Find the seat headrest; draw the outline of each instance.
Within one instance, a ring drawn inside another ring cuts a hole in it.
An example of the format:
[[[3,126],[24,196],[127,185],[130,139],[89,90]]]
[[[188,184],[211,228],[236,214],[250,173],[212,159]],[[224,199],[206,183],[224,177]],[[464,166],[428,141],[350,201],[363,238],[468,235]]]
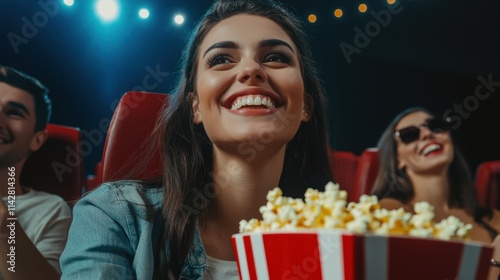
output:
[[[146,152],[152,140],[151,135],[156,125],[160,113],[168,101],[169,95],[158,93],[132,91],[126,93],[121,99],[113,115],[108,131],[104,148],[102,160],[102,182],[119,180],[124,179],[148,179],[157,177],[161,175],[161,167],[160,154],[156,152],[150,155]],[[130,178],[132,171],[135,171],[134,178]]]
[[[22,171],[20,180],[23,185],[39,190],[59,195],[68,201],[75,200],[81,196],[83,187],[84,177],[83,159],[81,147],[81,134],[79,128],[52,124],[48,124],[46,128],[48,132],[48,138],[38,151],[33,152],[26,161]]]

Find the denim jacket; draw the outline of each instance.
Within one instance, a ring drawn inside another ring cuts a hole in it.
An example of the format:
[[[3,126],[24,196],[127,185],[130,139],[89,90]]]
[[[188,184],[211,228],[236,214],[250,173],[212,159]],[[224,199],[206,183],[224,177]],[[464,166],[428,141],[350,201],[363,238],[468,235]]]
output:
[[[151,215],[160,211],[163,203],[163,192],[161,188],[149,188],[142,185],[137,181],[121,181],[104,184],[81,199],[73,208],[73,220],[71,225],[67,244],[61,256],[62,280],[115,279],[123,280],[134,279],[148,280],[153,278],[154,266],[154,256],[153,249],[161,233],[161,215]],[[206,263],[206,255],[201,240],[198,227],[194,239],[193,245],[183,266],[180,279],[202,279]]]

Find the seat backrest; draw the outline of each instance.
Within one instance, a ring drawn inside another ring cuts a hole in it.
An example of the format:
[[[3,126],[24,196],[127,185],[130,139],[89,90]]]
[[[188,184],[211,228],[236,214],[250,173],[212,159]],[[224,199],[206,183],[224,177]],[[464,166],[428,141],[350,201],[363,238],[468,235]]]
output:
[[[161,166],[159,153],[150,154],[146,153],[147,145],[151,145],[150,138],[162,108],[168,100],[168,94],[133,91],[126,93],[121,99],[113,115],[107,134],[103,152],[102,163],[102,171],[101,182],[120,180],[126,178],[130,178],[130,172],[135,171],[139,172],[134,177],[134,179],[144,179],[153,178],[161,175]],[[139,163],[140,170],[137,169]]]
[[[500,210],[500,160],[488,161],[479,165],[476,172],[475,185],[476,191],[480,204],[487,207]],[[367,148],[357,159],[357,167],[352,188],[345,188],[349,193],[350,200],[357,200],[362,194],[371,194],[371,192],[377,177],[380,163],[379,160],[379,153],[378,148]],[[334,175],[338,172],[333,168]],[[342,176],[338,179],[342,180]]]
[[[359,195],[357,190],[354,185],[357,167],[358,165],[358,156],[351,152],[347,151],[343,151],[329,150],[329,154],[332,170],[333,177],[335,182],[339,184],[340,188],[347,191],[348,195],[348,200],[353,201],[357,199]]]
[[[87,175],[85,185],[85,191],[90,191],[94,189],[99,185],[102,180],[102,161],[99,161],[96,165],[94,169],[94,174],[92,175]]]
[[[67,201],[72,201],[78,199],[82,194],[84,178],[84,167],[81,146],[81,134],[79,128],[52,124],[48,124],[46,128],[48,132],[48,137],[46,141],[39,150],[32,153],[27,160],[23,168],[20,179],[21,183],[29,187],[39,190],[59,195]]]
[[[480,204],[487,207],[500,210],[500,160],[495,161],[489,161],[481,163],[478,167],[476,172],[475,185],[476,191]]]
[[[358,157],[358,164],[355,177],[354,178],[354,188],[358,191],[356,201],[358,201],[359,197],[364,194],[370,194],[376,179],[380,163],[379,162],[379,153],[378,148],[368,148]]]

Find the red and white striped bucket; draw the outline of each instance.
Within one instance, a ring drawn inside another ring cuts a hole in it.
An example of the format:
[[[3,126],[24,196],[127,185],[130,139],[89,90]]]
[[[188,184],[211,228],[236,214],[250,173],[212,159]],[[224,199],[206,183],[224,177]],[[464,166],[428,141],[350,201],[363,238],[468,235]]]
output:
[[[265,279],[293,280],[312,279],[354,279],[358,280],[403,279],[486,279],[493,250],[491,246],[475,242],[445,241],[434,239],[399,236],[360,235],[330,230],[303,232],[279,232],[234,234],[232,238],[234,252],[237,260],[240,279],[244,280]]]

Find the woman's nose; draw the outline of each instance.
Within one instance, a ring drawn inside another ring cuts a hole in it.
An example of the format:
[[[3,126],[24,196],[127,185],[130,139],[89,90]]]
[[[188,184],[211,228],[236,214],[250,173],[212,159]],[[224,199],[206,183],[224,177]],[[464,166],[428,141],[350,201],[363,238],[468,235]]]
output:
[[[237,79],[242,83],[260,83],[266,81],[267,77],[267,75],[259,63],[253,60],[252,61],[248,61],[242,64],[240,72],[238,74]]]
[[[420,138],[421,140],[431,138],[432,136],[432,132],[429,128],[425,126],[421,126],[420,129]]]

